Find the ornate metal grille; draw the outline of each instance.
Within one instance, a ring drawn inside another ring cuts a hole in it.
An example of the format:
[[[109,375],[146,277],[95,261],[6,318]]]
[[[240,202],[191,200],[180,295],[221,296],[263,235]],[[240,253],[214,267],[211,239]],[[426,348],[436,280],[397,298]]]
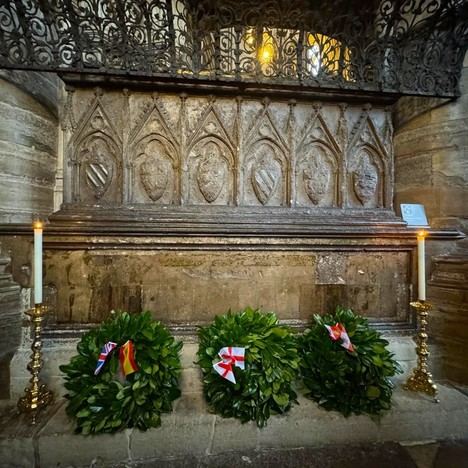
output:
[[[159,77],[173,81],[255,83],[264,86],[294,86],[306,88],[334,89],[442,96],[455,96],[458,92],[458,82],[468,41],[468,5],[466,0],[269,0],[265,1],[235,0],[0,0],[0,66],[8,68],[119,75],[135,77]]]

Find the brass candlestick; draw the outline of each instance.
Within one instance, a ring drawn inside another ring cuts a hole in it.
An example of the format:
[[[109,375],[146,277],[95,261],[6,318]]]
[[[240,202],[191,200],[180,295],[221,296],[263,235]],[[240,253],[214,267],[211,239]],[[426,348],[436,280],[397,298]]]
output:
[[[41,337],[42,323],[47,307],[41,304],[36,304],[34,308],[27,311],[26,314],[30,316],[33,326],[33,342],[31,346],[32,353],[27,367],[31,375],[30,383],[29,387],[25,388],[25,395],[18,400],[18,407],[21,412],[29,412],[32,416],[32,424],[36,424],[36,418],[38,410],[48,405],[53,400],[53,395],[51,391],[47,389],[45,385],[40,383],[39,375],[42,365],[42,355],[41,351],[42,345]]]
[[[436,396],[438,392],[437,387],[433,381],[431,373],[428,370],[428,364],[427,364],[429,353],[427,342],[428,336],[426,332],[427,320],[428,312],[431,308],[431,304],[425,301],[417,301],[409,303],[415,309],[417,314],[418,328],[416,352],[418,356],[417,366],[413,371],[412,375],[408,379],[404,387],[407,390],[418,392],[422,392],[434,397],[435,402],[440,402]]]

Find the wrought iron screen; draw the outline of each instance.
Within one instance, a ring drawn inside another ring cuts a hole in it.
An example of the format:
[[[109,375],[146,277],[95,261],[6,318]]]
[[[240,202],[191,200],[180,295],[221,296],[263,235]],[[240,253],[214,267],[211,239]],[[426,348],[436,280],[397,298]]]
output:
[[[189,80],[193,82],[254,83],[264,86],[281,86],[443,96],[455,96],[458,92],[458,82],[468,41],[468,1],[462,0],[232,0],[0,0],[0,66],[6,68],[27,69],[143,77],[157,77],[172,81]]]

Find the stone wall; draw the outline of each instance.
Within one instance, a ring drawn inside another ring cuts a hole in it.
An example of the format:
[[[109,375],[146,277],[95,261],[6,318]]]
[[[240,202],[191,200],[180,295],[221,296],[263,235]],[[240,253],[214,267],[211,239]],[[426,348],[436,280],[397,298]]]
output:
[[[57,135],[58,131],[57,108],[57,79],[36,73],[2,71],[0,75],[0,175],[0,223],[31,223],[33,215],[48,216],[53,210],[53,194],[57,156]]]
[[[397,106],[396,122],[403,122],[395,130],[395,166],[396,182],[395,187],[396,203],[421,203],[425,205],[431,227],[454,227],[467,234],[468,230],[468,54],[461,80],[461,97],[451,102],[429,100],[421,98],[403,98]],[[428,285],[428,300],[434,303],[434,309],[430,316],[430,336],[436,340],[441,354],[441,360],[436,366],[440,371],[438,376],[468,384],[465,350],[468,345],[468,335],[465,330],[468,323],[468,239],[450,242],[438,242],[429,238],[427,245]]]

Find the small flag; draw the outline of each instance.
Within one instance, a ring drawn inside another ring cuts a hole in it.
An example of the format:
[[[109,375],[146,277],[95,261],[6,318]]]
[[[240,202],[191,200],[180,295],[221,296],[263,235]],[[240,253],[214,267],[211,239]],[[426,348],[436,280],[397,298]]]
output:
[[[235,384],[236,382],[232,367],[233,365],[238,367],[243,370],[245,367],[245,348],[239,347],[224,347],[220,349],[218,354],[222,360],[214,364],[213,365],[214,370],[220,375],[227,380]]]
[[[341,346],[350,352],[354,352],[354,348],[344,326],[340,323],[337,323],[333,326],[325,325],[329,333],[330,337],[333,341],[338,341],[336,340],[341,339]]]
[[[104,365],[109,354],[116,348],[117,344],[113,342],[107,342],[102,348],[98,359],[96,368],[94,374],[94,375],[98,375]]]
[[[133,342],[129,339],[125,344],[120,347],[119,358],[123,375],[126,376],[139,370],[134,358],[135,352]]]

